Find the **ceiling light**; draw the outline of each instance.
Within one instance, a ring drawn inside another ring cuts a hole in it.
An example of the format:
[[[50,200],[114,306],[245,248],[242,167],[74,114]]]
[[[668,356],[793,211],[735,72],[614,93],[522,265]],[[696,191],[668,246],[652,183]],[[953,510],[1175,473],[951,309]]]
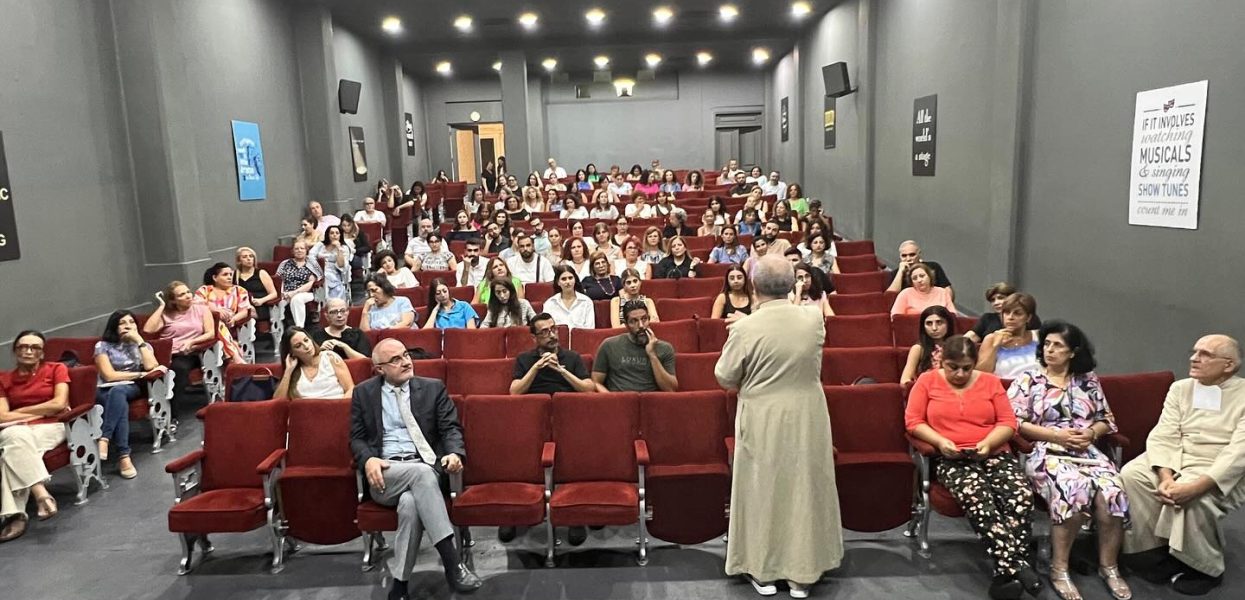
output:
[[[593,8],[585,13],[585,17],[589,24],[594,27],[599,26],[603,23],[606,15],[605,12],[598,8]]]
[[[792,3],[791,10],[793,17],[799,19],[806,16],[812,12],[812,8],[810,3],[805,1],[797,1]]]
[[[636,80],[628,78],[617,78],[613,82],[618,97],[630,97],[632,96]]]
[[[548,71],[553,71],[557,67],[558,61],[554,58],[550,57],[543,60],[541,64]]]
[[[662,58],[659,54],[655,53],[650,53],[644,56],[645,61],[650,68],[655,68],[662,62]]]
[[[671,8],[665,6],[661,6],[654,9],[653,14],[654,21],[659,25],[665,25],[673,18],[674,14]]]
[[[696,54],[697,61],[700,66],[705,66],[709,64],[713,59],[713,55],[706,51],[701,51]]]
[[[498,61],[494,62],[492,66],[492,67],[495,71],[500,72],[502,68],[502,63],[499,59]]]
[[[763,47],[757,47],[752,49],[752,59],[755,64],[760,65],[766,63],[770,58],[770,53],[768,49]]]
[[[382,22],[382,29],[386,32],[392,35],[400,34],[403,29],[401,21],[399,18],[392,16],[385,18]]]
[[[602,55],[594,58],[594,63],[598,69],[605,69],[609,65],[610,61],[609,57]]]
[[[538,21],[538,17],[535,13],[527,12],[522,14],[518,17],[518,21],[524,28],[531,29],[535,27]]]
[[[732,4],[722,4],[719,10],[720,20],[728,23],[733,21],[739,14],[738,8]]]
[[[437,72],[443,75],[447,75],[451,74],[452,70],[452,66],[450,61],[441,61],[436,64],[435,69]]]
[[[466,15],[458,16],[453,23],[454,27],[463,32],[467,32],[471,30],[473,23],[472,17]]]

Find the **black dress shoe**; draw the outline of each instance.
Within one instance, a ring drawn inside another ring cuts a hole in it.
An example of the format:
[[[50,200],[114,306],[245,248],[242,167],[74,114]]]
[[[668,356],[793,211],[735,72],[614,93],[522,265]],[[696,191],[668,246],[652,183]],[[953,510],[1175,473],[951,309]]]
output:
[[[586,541],[587,535],[587,529],[583,526],[573,526],[568,528],[568,542],[573,546],[579,546]]]
[[[990,598],[994,600],[1019,600],[1023,594],[1024,588],[1020,581],[1012,577],[1006,576],[996,576],[993,579],[988,591]]]
[[[499,527],[498,532],[498,539],[500,542],[507,543],[515,539],[517,531],[515,527]]]
[[[459,593],[470,593],[476,591],[482,586],[482,582],[466,565],[459,563],[446,572],[447,581],[452,589]]]
[[[1033,595],[1037,595],[1041,590],[1043,586],[1041,579],[1032,567],[1026,567],[1016,573],[1015,578],[1023,586],[1024,590]]]
[[[1156,585],[1164,585],[1170,583],[1173,577],[1187,570],[1185,565],[1168,554],[1158,561],[1143,569],[1135,569],[1140,576],[1145,580]]]
[[[407,582],[396,579],[393,579],[387,598],[389,600],[409,600],[409,595],[407,589]]]
[[[1211,576],[1187,567],[1182,572],[1176,575],[1172,583],[1173,590],[1185,595],[1202,596],[1222,584],[1223,576]]]

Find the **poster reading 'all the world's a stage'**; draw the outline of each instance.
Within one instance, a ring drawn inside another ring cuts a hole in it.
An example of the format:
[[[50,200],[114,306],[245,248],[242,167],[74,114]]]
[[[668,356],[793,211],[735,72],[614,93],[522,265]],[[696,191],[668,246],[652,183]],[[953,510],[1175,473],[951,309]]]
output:
[[[1129,224],[1186,229],[1197,229],[1203,142],[1208,82],[1200,81],[1171,87],[1139,92],[1136,98],[1129,192]]]

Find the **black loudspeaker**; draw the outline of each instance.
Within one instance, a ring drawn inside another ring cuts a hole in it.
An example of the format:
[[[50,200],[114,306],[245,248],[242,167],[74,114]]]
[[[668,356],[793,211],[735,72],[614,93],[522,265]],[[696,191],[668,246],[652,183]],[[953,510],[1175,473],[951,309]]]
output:
[[[830,65],[823,66],[823,78],[826,96],[837,98],[850,94],[857,91],[851,88],[846,62],[838,62]]]
[[[352,114],[357,114],[361,90],[361,82],[342,79],[339,82],[339,88],[338,92],[339,100],[339,109],[341,113]]]

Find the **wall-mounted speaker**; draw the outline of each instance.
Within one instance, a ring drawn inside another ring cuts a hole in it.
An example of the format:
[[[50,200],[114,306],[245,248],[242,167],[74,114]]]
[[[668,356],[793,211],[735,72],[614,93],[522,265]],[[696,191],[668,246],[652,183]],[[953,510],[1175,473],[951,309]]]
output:
[[[823,67],[823,79],[825,90],[825,96],[838,98],[855,92],[857,90],[851,88],[846,62],[838,62]]]
[[[357,114],[361,91],[361,82],[342,79],[339,82],[339,88],[338,92],[339,100],[339,112],[347,114]]]

